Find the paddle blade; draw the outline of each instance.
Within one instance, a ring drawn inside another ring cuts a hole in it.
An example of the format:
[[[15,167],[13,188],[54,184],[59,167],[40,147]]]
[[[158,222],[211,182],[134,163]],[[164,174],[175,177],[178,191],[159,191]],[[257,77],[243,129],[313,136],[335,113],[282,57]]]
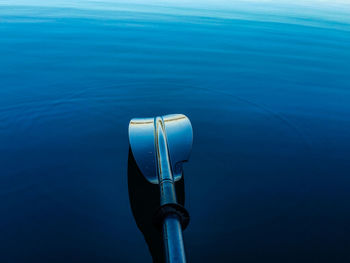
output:
[[[163,116],[167,140],[168,149],[169,157],[172,169],[174,180],[177,181],[181,178],[182,174],[182,163],[188,161],[190,154],[192,148],[193,136],[192,126],[189,119],[185,115],[179,114],[173,114],[169,115]]]
[[[156,147],[156,133],[155,118],[135,118],[130,121],[129,128],[129,142],[133,155],[138,166],[142,173],[148,181],[154,184],[158,183]],[[192,127],[190,121],[185,115],[179,114],[173,114],[161,117],[164,124],[167,141],[168,155],[172,170],[174,180],[177,181],[181,179],[182,173],[182,163],[188,160],[192,147]]]
[[[150,182],[154,184],[158,184],[158,179],[156,162],[155,141],[155,135],[154,118],[135,118],[130,121],[129,126],[129,144],[138,167],[142,173],[145,178]]]

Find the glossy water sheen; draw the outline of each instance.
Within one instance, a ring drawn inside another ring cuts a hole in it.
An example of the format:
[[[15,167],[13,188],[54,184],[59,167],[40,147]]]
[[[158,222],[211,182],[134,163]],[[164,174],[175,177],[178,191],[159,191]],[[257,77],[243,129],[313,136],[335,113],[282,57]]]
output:
[[[268,2],[206,3],[144,2],[126,3],[82,1],[75,2],[1,1],[0,6],[0,163],[0,262],[151,262],[146,246],[134,222],[129,205],[127,189],[128,123],[131,118],[157,116],[172,113],[182,113],[189,117],[193,125],[194,143],[190,162],[185,165],[186,205],[191,215],[191,222],[184,234],[188,262],[349,262],[350,230],[350,21],[349,3],[308,1],[301,4],[284,1]]]

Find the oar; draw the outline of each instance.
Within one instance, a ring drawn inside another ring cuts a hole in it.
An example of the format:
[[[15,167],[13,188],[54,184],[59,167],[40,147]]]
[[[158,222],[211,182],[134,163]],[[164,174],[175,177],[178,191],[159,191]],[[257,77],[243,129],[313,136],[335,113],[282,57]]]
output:
[[[152,184],[158,184],[160,189],[160,206],[155,215],[155,222],[161,226],[163,237],[166,258],[166,262],[170,263],[179,262],[186,262],[183,240],[182,231],[187,225],[189,220],[189,215],[184,207],[178,204],[175,191],[175,182],[180,180],[183,174],[182,163],[188,160],[191,150],[193,137],[191,124],[189,120],[185,115],[179,114],[173,114],[160,117],[148,118],[138,118],[130,120],[129,129],[129,141],[131,150],[134,158],[139,169],[148,182]]]

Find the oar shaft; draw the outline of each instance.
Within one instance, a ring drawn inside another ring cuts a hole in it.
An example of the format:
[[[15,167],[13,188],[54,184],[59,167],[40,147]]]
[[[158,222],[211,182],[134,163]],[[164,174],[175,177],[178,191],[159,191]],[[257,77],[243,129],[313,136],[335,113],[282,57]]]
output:
[[[185,252],[183,242],[182,229],[177,215],[173,214],[168,216],[164,219],[163,228],[163,235],[166,257],[166,263],[186,263]]]
[[[169,203],[177,203],[176,197],[173,177],[171,169],[168,150],[167,145],[166,135],[162,118],[158,117],[156,119],[156,149],[157,153],[158,175],[159,183],[161,191],[161,205]]]
[[[156,119],[156,146],[157,156],[158,176],[160,188],[160,199],[161,207],[170,204],[177,204],[174,181],[170,164],[166,135],[164,125],[162,118],[158,117]],[[180,223],[180,218],[175,214],[169,214],[164,218],[163,225],[163,235],[166,259],[166,263],[186,263],[185,255],[182,232],[182,227]]]

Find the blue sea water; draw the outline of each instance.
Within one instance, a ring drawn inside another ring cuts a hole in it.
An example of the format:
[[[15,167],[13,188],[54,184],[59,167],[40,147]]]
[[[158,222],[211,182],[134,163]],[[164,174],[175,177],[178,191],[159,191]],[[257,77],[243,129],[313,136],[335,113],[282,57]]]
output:
[[[345,2],[306,1],[301,4],[289,1],[207,2],[138,1],[126,2],[81,0],[73,3],[66,1],[0,1],[0,262],[152,262],[147,247],[133,219],[129,203],[127,186],[128,122],[132,117],[146,117],[171,113],[184,113],[191,119],[194,131],[194,144],[190,162],[185,165],[186,206],[191,214],[191,222],[184,234],[188,262],[349,262],[350,246],[350,5]]]

